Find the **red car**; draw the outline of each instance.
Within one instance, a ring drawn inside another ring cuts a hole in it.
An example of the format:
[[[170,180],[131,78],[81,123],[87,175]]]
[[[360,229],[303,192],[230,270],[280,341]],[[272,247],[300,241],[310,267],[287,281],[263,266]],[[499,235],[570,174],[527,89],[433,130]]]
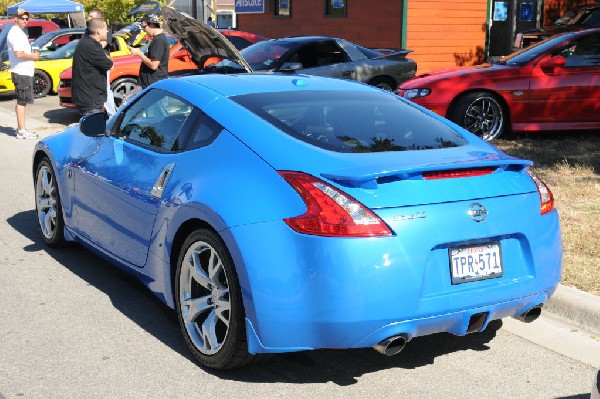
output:
[[[113,58],[114,66],[110,73],[110,80],[111,88],[114,94],[116,106],[120,105],[124,96],[136,87],[141,60],[136,56],[129,55]],[[169,72],[188,70],[195,70],[199,68],[192,60],[188,52],[176,39],[169,35],[167,35],[170,48]],[[244,48],[252,44],[267,39],[261,36],[246,32],[233,30],[219,30],[221,34],[227,37],[235,47],[239,49]],[[58,89],[58,93],[60,105],[64,107],[74,108],[75,105],[72,100],[71,89],[72,70],[70,68],[61,73]]]
[[[58,25],[52,21],[43,19],[30,18],[26,26],[26,32],[28,36],[30,42],[32,42],[39,37],[45,33],[56,30],[61,29]],[[10,29],[15,21],[13,17],[4,19],[0,19],[0,32],[5,26]]]
[[[556,35],[525,49],[505,57],[494,63],[471,67],[449,69],[420,75],[399,85],[396,93],[445,117],[488,141],[496,138],[510,129],[515,132],[534,131],[600,129],[600,28]]]

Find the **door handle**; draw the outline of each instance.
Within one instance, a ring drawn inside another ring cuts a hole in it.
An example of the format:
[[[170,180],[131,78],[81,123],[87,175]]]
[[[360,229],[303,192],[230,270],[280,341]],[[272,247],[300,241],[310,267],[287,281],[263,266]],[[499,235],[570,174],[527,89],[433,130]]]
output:
[[[159,200],[161,198],[166,184],[171,173],[176,163],[171,163],[166,166],[161,173],[157,179],[151,191],[151,195]]]

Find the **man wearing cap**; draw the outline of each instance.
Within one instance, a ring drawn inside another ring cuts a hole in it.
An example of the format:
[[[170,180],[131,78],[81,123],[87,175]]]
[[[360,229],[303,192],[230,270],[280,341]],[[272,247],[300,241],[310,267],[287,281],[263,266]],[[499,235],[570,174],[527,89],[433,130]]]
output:
[[[40,58],[39,52],[33,52],[27,36],[24,31],[29,19],[29,13],[23,9],[18,9],[15,19],[15,23],[11,28],[7,36],[7,43],[10,66],[11,77],[14,84],[17,97],[17,103],[15,109],[18,129],[16,135],[17,139],[37,139],[37,135],[31,132],[26,129],[26,105],[33,103],[34,96],[33,89],[34,61]]]
[[[159,17],[154,14],[144,16],[141,22],[142,28],[151,39],[146,55],[139,49],[130,47],[131,54],[139,57],[142,62],[140,66],[138,78],[138,85],[144,88],[157,81],[168,77],[169,48],[167,39],[162,29]]]

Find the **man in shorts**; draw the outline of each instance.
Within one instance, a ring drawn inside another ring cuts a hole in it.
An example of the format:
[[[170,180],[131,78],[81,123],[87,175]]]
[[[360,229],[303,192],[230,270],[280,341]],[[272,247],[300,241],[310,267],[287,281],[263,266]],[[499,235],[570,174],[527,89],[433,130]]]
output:
[[[14,84],[17,97],[17,103],[15,108],[18,129],[16,135],[17,139],[38,139],[37,135],[26,128],[26,105],[33,103],[34,96],[33,89],[34,61],[40,58],[39,52],[32,52],[31,46],[28,38],[24,31],[29,19],[29,13],[23,9],[18,9],[15,19],[15,23],[11,28],[7,36],[7,43],[10,66],[11,77]]]

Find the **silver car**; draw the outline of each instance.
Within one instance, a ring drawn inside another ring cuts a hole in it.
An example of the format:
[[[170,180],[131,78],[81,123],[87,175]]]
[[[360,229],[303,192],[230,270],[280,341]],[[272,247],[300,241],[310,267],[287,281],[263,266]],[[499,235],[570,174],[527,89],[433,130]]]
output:
[[[252,72],[270,72],[299,73],[311,75],[329,76],[360,81],[390,91],[394,90],[399,83],[415,76],[417,66],[413,60],[406,57],[412,50],[370,49],[342,39],[323,36],[302,36],[273,39],[251,45],[240,52],[221,47],[222,43],[215,30],[179,11],[166,7],[162,11],[171,33],[181,41],[191,55],[197,65],[205,72],[229,73]],[[223,61],[210,66],[206,65],[216,56]]]

